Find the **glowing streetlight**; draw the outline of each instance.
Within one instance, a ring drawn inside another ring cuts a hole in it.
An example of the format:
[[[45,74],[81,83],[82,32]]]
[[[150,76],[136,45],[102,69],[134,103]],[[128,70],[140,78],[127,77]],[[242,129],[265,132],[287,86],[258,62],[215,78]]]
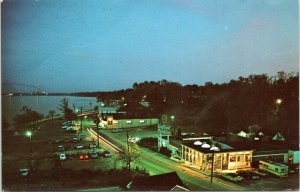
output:
[[[171,119],[173,122],[173,130],[175,136],[175,116],[173,115],[171,115]]]
[[[31,142],[31,140],[32,132],[31,131],[27,131],[26,133],[26,137],[27,135],[30,139]]]
[[[276,104],[279,105],[282,103],[282,99],[278,98],[277,100],[276,98]]]

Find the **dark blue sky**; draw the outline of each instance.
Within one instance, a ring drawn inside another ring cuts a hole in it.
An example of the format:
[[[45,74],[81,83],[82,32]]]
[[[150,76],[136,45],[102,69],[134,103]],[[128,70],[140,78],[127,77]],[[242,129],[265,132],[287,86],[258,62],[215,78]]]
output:
[[[220,83],[243,76],[266,73],[272,75],[279,71],[298,71],[298,0],[197,0],[193,1],[179,0],[138,0],[132,1],[112,0],[6,0],[2,4],[2,86],[6,89],[11,89],[23,91],[26,87],[19,84],[38,85],[44,90],[50,92],[106,91],[118,89],[130,88],[134,82],[138,82],[165,79],[186,84],[197,84],[201,85],[209,81]]]

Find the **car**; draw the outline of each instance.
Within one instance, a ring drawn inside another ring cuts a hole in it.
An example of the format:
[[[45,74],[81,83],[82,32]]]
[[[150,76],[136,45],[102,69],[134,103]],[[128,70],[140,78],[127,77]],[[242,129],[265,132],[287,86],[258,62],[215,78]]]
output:
[[[79,140],[78,138],[73,138],[73,142],[75,143],[80,141]]]
[[[88,146],[91,148],[96,148],[97,147],[96,143],[92,143]]]
[[[131,137],[133,138],[128,138],[128,141],[133,143],[137,143],[135,142],[139,141],[139,138],[135,137]]]
[[[77,145],[76,144],[75,149],[83,149],[85,147],[82,145]]]
[[[71,126],[72,124],[72,122],[70,121],[65,122],[61,123],[62,126]]]
[[[54,142],[56,143],[60,143],[62,141],[59,139],[55,139]]]
[[[118,133],[122,131],[119,129],[114,129],[113,128],[112,133]]]
[[[93,159],[95,159],[99,157],[98,153],[94,152],[92,152],[91,154],[90,152],[90,157]]]
[[[259,179],[259,176],[256,174],[252,172],[247,170],[248,171],[242,170],[240,170],[236,172],[237,174],[245,179],[253,179],[251,180]]]
[[[223,173],[222,175],[221,173],[221,177],[231,181],[237,182],[241,182],[244,178],[243,177],[238,175],[239,174],[233,173]]]
[[[112,154],[108,151],[104,151],[102,154],[102,156],[108,158],[112,157]]]
[[[60,145],[59,147],[58,145],[58,151],[62,152],[63,151],[65,150],[64,146]]]
[[[69,128],[68,127],[68,125],[64,125],[60,128],[65,129]]]
[[[79,157],[80,160],[84,160],[89,159],[89,155],[85,154],[80,154]]]
[[[19,168],[19,173],[21,176],[25,176],[29,175],[28,172],[29,174],[29,169],[27,168],[21,168],[20,170]]]
[[[252,172],[260,176],[264,177],[269,176],[269,172],[268,174],[267,172],[260,169],[252,169]]]
[[[70,139],[68,138],[64,138],[64,142],[66,143],[70,142]]]
[[[63,160],[61,161],[67,160],[66,154],[60,154],[59,158],[61,159],[59,160]]]

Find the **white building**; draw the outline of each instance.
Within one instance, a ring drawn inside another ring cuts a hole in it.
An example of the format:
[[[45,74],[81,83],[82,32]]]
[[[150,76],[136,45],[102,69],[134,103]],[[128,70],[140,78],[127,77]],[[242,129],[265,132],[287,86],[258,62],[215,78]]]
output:
[[[188,165],[199,169],[205,171],[211,171],[212,163],[212,159],[214,159],[214,172],[234,172],[240,169],[250,169],[252,160],[253,150],[249,150],[235,149],[226,145],[227,147],[223,147],[215,141],[213,145],[206,143],[200,145],[195,142],[185,143],[181,144],[181,157],[184,161],[184,163]],[[211,147],[217,145],[221,148],[217,151],[212,152]]]

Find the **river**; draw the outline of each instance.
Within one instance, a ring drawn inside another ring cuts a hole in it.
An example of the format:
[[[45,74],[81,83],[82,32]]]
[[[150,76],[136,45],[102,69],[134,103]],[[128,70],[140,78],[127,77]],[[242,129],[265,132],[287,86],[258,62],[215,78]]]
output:
[[[27,106],[33,110],[43,114],[44,116],[48,116],[50,110],[55,110],[55,115],[62,115],[62,112],[58,109],[62,99],[65,98],[69,101],[69,107],[74,110],[74,105],[76,110],[80,110],[80,107],[83,107],[83,110],[89,110],[95,106],[99,106],[99,104],[96,97],[87,97],[65,96],[2,96],[2,109],[1,113],[9,123],[9,124],[13,124],[14,122],[13,120],[16,115],[20,113],[23,106]]]

